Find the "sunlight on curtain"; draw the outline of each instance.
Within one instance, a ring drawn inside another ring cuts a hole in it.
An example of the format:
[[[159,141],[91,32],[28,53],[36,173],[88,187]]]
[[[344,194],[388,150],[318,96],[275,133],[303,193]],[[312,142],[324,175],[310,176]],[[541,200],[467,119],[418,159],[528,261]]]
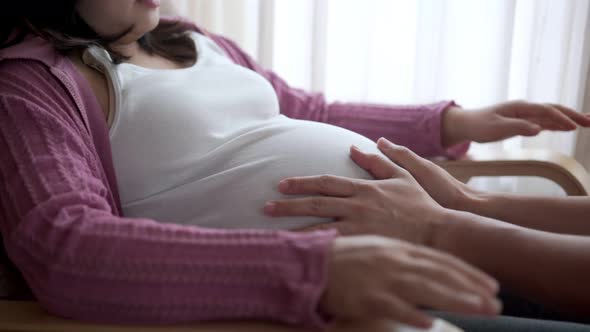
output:
[[[172,10],[176,13],[189,17],[197,22],[202,26],[214,32],[221,34],[234,40],[250,54],[254,56],[258,56],[258,36],[260,29],[262,19],[259,17],[261,2],[268,2],[263,0],[232,0],[228,1],[224,0],[164,0],[162,10],[165,11]],[[175,8],[169,8],[170,5]]]
[[[588,17],[590,1],[585,0],[279,0],[176,0],[186,13],[213,30],[233,37],[265,65],[274,69],[293,85],[325,93],[330,100],[415,104],[452,98],[465,107],[476,107],[513,99],[559,103],[578,109],[582,108],[588,61]],[[576,136],[571,133],[545,133],[529,140],[517,138],[496,144],[476,145],[475,149],[508,149],[518,147],[553,149],[572,155]],[[504,180],[500,182],[480,182],[490,189],[529,191],[555,191],[542,182]]]

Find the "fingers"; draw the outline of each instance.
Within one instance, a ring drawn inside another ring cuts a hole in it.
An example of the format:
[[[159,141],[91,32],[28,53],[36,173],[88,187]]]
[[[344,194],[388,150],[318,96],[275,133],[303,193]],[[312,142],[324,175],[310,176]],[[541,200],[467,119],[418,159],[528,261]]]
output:
[[[384,138],[380,138],[377,143],[378,147],[381,151],[383,153],[394,162],[398,164],[402,167],[408,171],[413,174],[418,171],[422,168],[427,166],[428,161],[421,158],[408,148],[396,145],[388,140]]]
[[[390,160],[388,160],[384,157],[376,154],[368,154],[361,151],[356,147],[354,145],[350,150],[350,155],[352,160],[358,165],[373,175],[377,179],[386,179],[394,177],[398,175],[402,170]]]
[[[358,180],[349,178],[329,175],[322,175],[320,176],[314,176],[290,178],[284,180],[279,183],[279,191],[284,194],[318,195],[334,196],[339,197],[349,197],[354,195],[358,192],[357,184]]]
[[[558,124],[560,128],[559,130],[567,131],[572,130],[576,130],[577,126],[576,122],[572,120],[572,119],[562,112],[562,110],[553,106],[548,104],[541,105],[546,108],[550,119],[554,124]]]
[[[524,136],[529,137],[538,135],[543,129],[552,129],[557,130],[562,127],[549,128],[553,125],[549,124],[540,125],[527,120],[508,118],[503,118],[501,121],[505,124],[503,128],[505,132],[501,134],[503,137]]]
[[[427,259],[414,259],[410,262],[408,264],[415,273],[439,282],[451,288],[461,292],[477,295],[483,298],[491,298],[497,294],[491,292],[485,287],[475,282],[461,270],[458,270],[451,266],[440,263],[426,258]]]
[[[484,298],[475,294],[462,291],[461,289],[450,287],[442,282],[428,277],[424,275],[406,274],[397,278],[395,287],[399,296],[412,304],[417,305],[425,306],[432,309],[446,311],[470,314],[477,314],[494,315],[498,313],[499,309],[499,305],[494,308],[487,308]]]
[[[590,127],[590,115],[585,115],[581,113],[561,105],[555,104],[548,104],[551,106],[557,109],[563,113],[564,115],[568,117],[579,125],[585,127]]]
[[[492,315],[497,314],[501,306],[495,298],[498,290],[498,283],[484,273],[453,256],[424,247],[408,246],[406,248],[408,255],[404,263],[406,267],[405,272],[412,277],[406,281],[403,277],[399,282],[414,285],[405,287],[411,292],[413,286],[419,294],[407,294],[405,298],[415,298],[421,301],[414,304],[428,305],[435,309]],[[438,299],[431,299],[433,295],[438,295]],[[415,280],[418,275],[422,280]],[[421,286],[416,288],[416,284]]]
[[[370,303],[367,307],[370,311],[368,316],[371,317],[389,320],[393,320],[407,325],[423,329],[431,328],[434,320],[426,314],[417,309],[412,305],[392,294],[386,293],[379,296]]]
[[[499,288],[498,282],[480,270],[451,255],[433,250],[428,248],[420,248],[420,250],[415,251],[414,254],[416,258],[425,258],[439,263],[444,266],[448,266],[457,271],[463,276],[469,279],[472,284],[475,284],[478,289],[484,289],[487,294],[494,295],[498,292]]]
[[[295,216],[333,217],[335,218],[348,216],[354,213],[356,203],[343,198],[327,197],[307,197],[294,199],[268,202],[264,207],[263,211],[266,215],[274,217]]]
[[[575,130],[577,126],[576,122],[563,112],[563,107],[558,108],[551,104],[525,104],[528,106],[518,109],[519,118],[530,121],[538,125],[547,130],[566,131]]]
[[[421,302],[418,304],[429,305],[441,305],[447,302],[448,308],[435,308],[442,309],[491,315],[498,313],[500,306],[499,302],[495,299],[496,293],[492,293],[485,287],[470,280],[469,276],[459,270],[454,269],[452,266],[441,264],[425,259],[414,262],[415,274],[420,276],[433,283],[432,288],[439,287],[432,290],[443,294],[447,294],[446,299],[442,298],[443,302]]]

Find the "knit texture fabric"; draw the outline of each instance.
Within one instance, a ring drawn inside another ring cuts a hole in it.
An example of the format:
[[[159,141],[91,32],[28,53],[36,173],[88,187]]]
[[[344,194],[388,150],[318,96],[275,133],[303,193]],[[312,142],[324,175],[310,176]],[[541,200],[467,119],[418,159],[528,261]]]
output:
[[[318,303],[326,282],[326,260],[335,232],[295,233],[252,230],[226,231],[162,223],[152,220],[126,218],[120,215],[120,204],[104,116],[90,86],[68,59],[57,53],[46,41],[31,36],[23,43],[0,51],[0,229],[7,255],[22,274],[35,297],[46,310],[60,316],[93,322],[141,324],[163,324],[222,319],[263,319],[314,327],[325,327],[325,319],[318,313]],[[272,83],[278,95],[282,113],[293,118],[320,121],[344,127],[374,139],[383,136],[410,147],[424,156],[444,155],[454,157],[466,152],[467,144],[449,152],[441,147],[440,128],[442,114],[452,101],[415,107],[356,104],[326,103],[321,94],[311,94],[290,87],[277,75],[262,68],[230,40],[217,36],[212,36],[234,62],[260,73]],[[10,283],[0,268],[0,283]]]

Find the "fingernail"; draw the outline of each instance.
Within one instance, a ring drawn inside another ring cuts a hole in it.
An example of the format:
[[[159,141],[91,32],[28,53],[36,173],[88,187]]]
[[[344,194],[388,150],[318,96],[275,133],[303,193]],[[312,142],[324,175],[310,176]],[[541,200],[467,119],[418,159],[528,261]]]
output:
[[[289,181],[285,180],[284,180],[279,183],[279,191],[283,192],[287,192],[288,191],[290,186]]]
[[[270,215],[274,214],[276,210],[276,203],[274,202],[267,202],[264,207],[264,213]]]
[[[360,152],[360,150],[356,145],[352,145],[351,148],[352,149]]]

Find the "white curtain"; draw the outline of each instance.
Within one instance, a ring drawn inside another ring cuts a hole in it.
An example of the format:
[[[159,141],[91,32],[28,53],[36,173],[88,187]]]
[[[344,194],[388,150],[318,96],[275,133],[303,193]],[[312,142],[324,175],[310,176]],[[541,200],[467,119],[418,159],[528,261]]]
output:
[[[261,62],[279,73],[293,85],[325,93],[329,100],[339,100],[413,104],[452,98],[465,107],[475,107],[512,99],[560,103],[579,110],[583,109],[588,66],[590,35],[589,23],[590,1],[585,0],[279,0],[174,0],[178,11],[212,30],[232,37]],[[573,155],[576,141],[575,133],[545,133],[531,139],[516,138],[500,143],[473,147],[477,149],[509,149],[515,147],[544,147]],[[516,181],[504,181],[495,184],[511,190],[536,191],[547,184]]]

